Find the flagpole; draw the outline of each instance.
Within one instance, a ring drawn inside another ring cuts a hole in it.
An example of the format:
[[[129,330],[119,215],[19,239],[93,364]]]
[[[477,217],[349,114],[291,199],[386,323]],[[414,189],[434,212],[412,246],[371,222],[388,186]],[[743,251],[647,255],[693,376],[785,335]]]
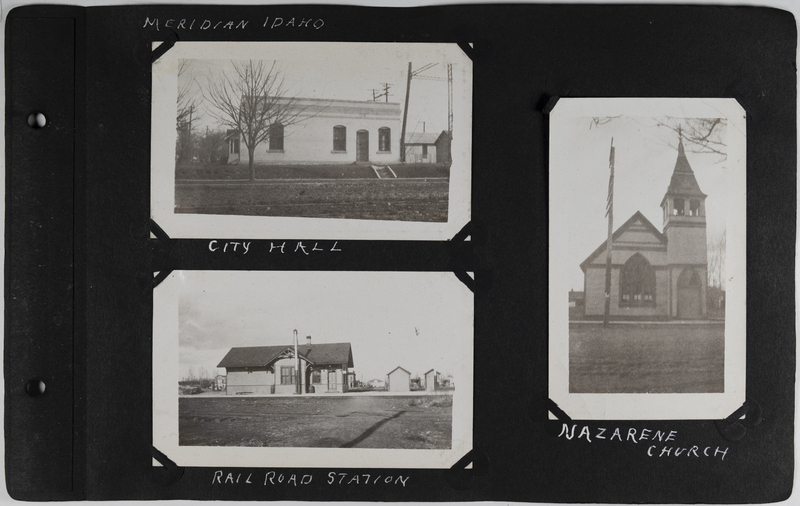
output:
[[[605,289],[604,319],[603,322],[604,327],[608,326],[609,321],[610,305],[612,252],[613,220],[613,198],[614,178],[615,150],[612,136],[610,151],[609,163],[610,171],[606,216],[608,217],[608,226],[606,256]]]

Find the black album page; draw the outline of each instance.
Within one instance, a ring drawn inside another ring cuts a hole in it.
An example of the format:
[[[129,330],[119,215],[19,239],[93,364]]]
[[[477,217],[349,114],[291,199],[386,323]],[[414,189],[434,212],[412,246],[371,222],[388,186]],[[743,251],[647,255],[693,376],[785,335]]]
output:
[[[777,9],[730,6],[473,4],[400,8],[317,5],[133,5],[108,7],[26,6],[10,10],[5,19],[6,141],[4,407],[6,486],[16,500],[192,500],[599,503],[765,503],[788,499],[794,478],[796,129],[796,22],[791,14]]]

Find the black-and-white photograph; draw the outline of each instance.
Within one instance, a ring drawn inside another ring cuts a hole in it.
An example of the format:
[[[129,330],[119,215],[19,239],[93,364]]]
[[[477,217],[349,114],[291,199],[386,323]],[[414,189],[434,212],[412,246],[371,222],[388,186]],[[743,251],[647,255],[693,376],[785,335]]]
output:
[[[584,100],[576,99],[557,104],[551,122],[550,215],[551,261],[550,282],[551,332],[551,374],[556,370],[562,394],[743,394],[744,360],[744,268],[745,226],[744,113],[734,101],[634,99]]]
[[[173,449],[175,457],[197,465],[273,457],[287,448],[306,450],[280,462],[284,465],[319,466],[327,458],[349,459],[353,465],[403,467],[404,452],[422,461],[425,468],[444,464],[471,444],[473,316],[471,291],[451,273],[179,271],[155,290],[163,318],[157,319],[154,361],[164,367],[154,367],[155,439]],[[364,449],[379,460],[362,462]],[[385,458],[374,450],[387,450]]]
[[[239,44],[230,43],[200,44],[188,43],[174,47],[154,67],[154,100],[168,110],[153,109],[159,123],[170,122],[170,135],[153,137],[160,156],[153,164],[154,184],[163,185],[169,177],[173,194],[165,195],[159,212],[185,217],[268,217],[316,219],[439,225],[468,221],[468,194],[463,193],[471,172],[471,62],[455,44],[281,43]],[[214,51],[197,51],[199,45]],[[170,143],[170,161],[165,157]]]

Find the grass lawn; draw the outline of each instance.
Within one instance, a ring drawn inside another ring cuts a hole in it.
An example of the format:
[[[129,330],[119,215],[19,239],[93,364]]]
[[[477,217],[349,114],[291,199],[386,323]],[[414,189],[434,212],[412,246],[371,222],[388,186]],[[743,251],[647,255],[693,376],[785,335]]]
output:
[[[724,391],[724,324],[612,324],[607,328],[603,328],[602,323],[570,323],[569,328],[569,389],[571,393],[712,393]]]
[[[179,446],[231,446],[430,449],[450,449],[452,442],[452,396],[415,397],[356,396],[275,398],[263,397],[179,397]]]
[[[330,218],[427,222],[447,222],[449,183],[447,179],[376,179],[373,172],[373,179],[348,180],[284,181],[188,183],[175,185],[175,213]]]
[[[296,179],[378,179],[370,165],[352,164],[318,165],[256,165],[255,170],[257,180]],[[177,165],[176,170],[176,181],[211,180],[227,181],[236,180],[248,180],[250,176],[248,165],[245,163],[236,165]],[[399,178],[449,178],[450,164],[399,164],[388,164]]]

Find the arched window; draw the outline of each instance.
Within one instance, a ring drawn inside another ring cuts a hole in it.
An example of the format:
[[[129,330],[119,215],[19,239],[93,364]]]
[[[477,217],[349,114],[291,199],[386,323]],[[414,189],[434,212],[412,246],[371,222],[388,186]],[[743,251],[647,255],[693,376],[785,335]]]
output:
[[[655,305],[655,272],[653,268],[644,256],[639,253],[635,253],[626,263],[623,267],[620,277],[620,306],[632,306]]]
[[[278,122],[270,125],[269,132],[269,151],[284,151],[284,128],[282,124]]]
[[[391,132],[390,128],[386,127],[381,127],[378,131],[378,148],[380,152],[391,152]]]
[[[311,377],[312,381],[313,384],[317,384],[321,383],[321,374],[319,370],[313,370],[312,373]]]
[[[339,151],[343,152],[346,151],[346,127],[340,125],[333,127],[333,151]]]

